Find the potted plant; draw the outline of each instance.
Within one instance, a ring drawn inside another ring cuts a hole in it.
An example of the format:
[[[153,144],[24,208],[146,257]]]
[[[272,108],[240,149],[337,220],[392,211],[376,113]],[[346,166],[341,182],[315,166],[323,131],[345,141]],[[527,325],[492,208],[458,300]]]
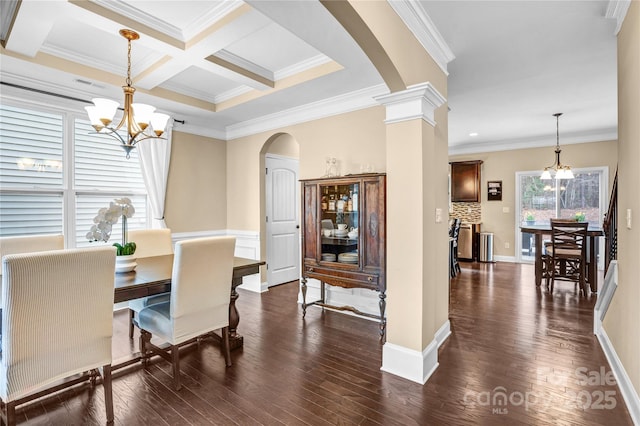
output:
[[[533,225],[535,222],[535,217],[533,213],[532,212],[528,212],[525,218],[527,225]]]
[[[94,224],[86,235],[87,239],[91,242],[98,241],[108,242],[111,234],[113,225],[117,223],[120,217],[122,217],[122,242],[112,244],[117,248],[116,267],[116,272],[128,272],[133,270],[137,265],[134,255],[136,248],[135,242],[127,242],[127,219],[134,215],[135,210],[130,199],[126,197],[118,199],[114,199],[107,208],[101,208],[98,213],[94,218]]]
[[[575,214],[575,218],[576,222],[584,222],[586,219],[586,214],[583,212],[576,212]]]

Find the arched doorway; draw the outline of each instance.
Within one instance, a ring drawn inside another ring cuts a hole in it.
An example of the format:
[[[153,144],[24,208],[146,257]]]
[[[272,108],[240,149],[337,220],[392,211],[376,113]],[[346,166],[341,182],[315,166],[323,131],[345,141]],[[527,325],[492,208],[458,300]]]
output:
[[[291,135],[282,133],[273,136],[267,140],[262,151],[265,171],[264,175],[264,209],[265,213],[264,230],[264,242],[267,265],[267,287],[280,284],[298,279],[300,274],[299,266],[300,262],[299,250],[300,238],[299,230],[300,219],[299,214],[300,206],[298,177],[299,159],[299,148],[298,143]]]

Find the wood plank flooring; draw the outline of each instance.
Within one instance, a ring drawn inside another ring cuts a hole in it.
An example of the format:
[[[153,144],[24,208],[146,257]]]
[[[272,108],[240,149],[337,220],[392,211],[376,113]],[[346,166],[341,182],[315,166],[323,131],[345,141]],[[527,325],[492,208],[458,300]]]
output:
[[[173,390],[169,364],[158,359],[145,370],[138,367],[117,374],[113,382],[116,425],[326,425],[330,424],[397,425],[627,425],[632,423],[617,385],[580,384],[580,371],[597,373],[611,370],[592,332],[592,314],[595,297],[582,298],[571,283],[558,282],[553,295],[534,286],[532,265],[462,263],[462,274],[451,281],[450,314],[452,334],[439,350],[439,366],[424,387],[380,371],[381,355],[376,322],[310,307],[304,321],[297,303],[297,282],[272,288],[264,295],[241,291],[238,303],[241,319],[239,331],[244,337],[244,348],[231,353],[234,365],[226,370],[220,348],[207,341],[182,353],[183,387],[179,392]],[[21,424],[76,425],[105,424],[103,391],[100,385],[94,389],[84,387],[28,405],[18,413]],[[114,316],[114,356],[119,357],[135,349],[137,342],[131,343],[127,336],[127,314],[121,311]]]

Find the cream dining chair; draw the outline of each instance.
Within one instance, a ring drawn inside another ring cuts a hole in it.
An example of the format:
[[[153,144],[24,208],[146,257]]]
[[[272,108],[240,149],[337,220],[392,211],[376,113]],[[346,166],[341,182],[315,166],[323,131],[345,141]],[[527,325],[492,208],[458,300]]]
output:
[[[4,297],[2,304],[2,336],[0,360],[0,394],[3,420],[5,424],[11,425],[16,423],[16,407],[46,394],[90,380],[93,385],[102,369],[106,416],[107,421],[113,421],[113,410],[111,378],[115,249],[111,246],[102,248],[61,250],[7,255],[2,260],[2,286]],[[62,380],[81,373],[79,377],[62,382]]]
[[[64,236],[61,234],[43,235],[14,236],[6,237],[0,237],[0,261],[5,255],[54,250],[60,250],[64,249]],[[0,291],[0,303],[2,300],[2,294]],[[2,272],[0,270],[0,277],[2,276]]]
[[[141,310],[136,319],[137,325],[141,329],[140,346],[145,365],[151,352],[156,353],[172,363],[174,380],[176,390],[181,389],[179,358],[179,346],[195,338],[209,333],[217,329],[222,329],[222,347],[226,365],[231,366],[228,329],[229,321],[229,309],[234,260],[235,237],[209,237],[176,242],[171,285],[170,301],[151,305]],[[169,348],[163,349],[151,343],[152,334],[169,343]]]
[[[170,229],[145,229],[143,230],[132,230],[128,232],[129,240],[136,243],[136,250],[135,254],[136,258],[141,258],[165,255],[173,254],[173,247]],[[165,302],[169,301],[169,293],[161,294],[133,300],[128,302],[129,314],[129,338],[133,340],[134,328],[134,318],[138,312],[151,304]]]

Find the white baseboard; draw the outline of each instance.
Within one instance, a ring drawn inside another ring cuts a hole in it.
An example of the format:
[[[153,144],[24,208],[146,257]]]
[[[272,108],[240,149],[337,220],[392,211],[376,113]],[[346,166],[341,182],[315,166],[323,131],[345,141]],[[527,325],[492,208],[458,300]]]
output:
[[[451,334],[450,322],[448,319],[438,330],[435,334],[435,340],[437,344],[438,349],[446,340]]]
[[[605,330],[601,328],[597,335],[598,340],[610,365],[615,378],[633,422],[636,425],[640,425],[640,398],[633,385],[610,340]]]
[[[611,261],[611,262],[606,274],[602,288],[599,292],[595,307],[594,308],[594,334],[598,334],[602,328],[602,323],[614,294],[617,288],[618,280],[618,269],[617,260]]]
[[[381,370],[388,373],[393,374],[411,381],[424,385],[428,379],[438,366],[437,356],[438,344],[435,339],[421,352],[396,345],[388,342],[384,344],[383,349]]]
[[[515,256],[506,256],[494,255],[494,261],[499,262],[517,263],[517,260]]]

